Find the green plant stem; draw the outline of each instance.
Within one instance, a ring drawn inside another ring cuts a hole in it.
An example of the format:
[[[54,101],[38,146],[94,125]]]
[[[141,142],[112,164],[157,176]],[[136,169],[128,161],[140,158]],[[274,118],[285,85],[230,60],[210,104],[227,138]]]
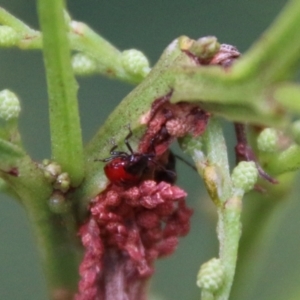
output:
[[[270,88],[271,83],[265,84],[260,73],[260,69],[257,69],[256,78],[242,81],[234,76],[235,75],[233,71],[229,73],[217,67],[203,68],[188,67],[175,67],[173,71],[177,74],[172,97],[171,102],[176,103],[184,99],[189,102],[195,103],[199,103],[203,109],[219,115],[236,122],[246,122],[272,127],[283,127],[287,125],[287,112],[281,109],[284,104],[279,98],[274,99],[274,95],[276,88]]]
[[[217,120],[214,118],[210,120],[205,133],[203,137],[198,138],[198,141],[193,138],[184,138],[181,144],[184,150],[191,155],[195,162],[200,174],[203,178],[209,194],[216,205],[218,214],[218,220],[217,231],[219,242],[219,256],[225,271],[225,276],[223,285],[219,291],[214,295],[214,300],[224,300],[229,298],[230,291],[233,281],[236,266],[238,246],[241,230],[240,218],[241,212],[241,196],[236,195],[232,185],[229,170],[229,166],[226,146],[221,127]],[[206,300],[211,299],[211,294],[203,291],[201,300]]]
[[[300,34],[299,30],[300,22],[299,16],[300,12],[300,2],[297,0],[290,0],[270,27],[250,49],[238,63],[234,66],[233,70],[234,76],[245,78],[258,79],[256,74],[260,74],[259,80],[263,80],[265,82],[274,82],[284,78],[285,79],[291,75],[291,71],[295,71],[297,66],[299,63],[300,39]]]
[[[30,223],[37,241],[37,246],[40,256],[43,268],[45,273],[51,299],[57,299],[64,300],[69,299],[76,292],[78,259],[75,221],[70,211],[60,215],[52,213],[49,208],[49,199],[52,192],[52,186],[46,180],[41,169],[24,154],[21,158],[16,158],[13,164],[18,170],[19,176],[13,176],[7,173],[0,174],[1,176],[9,186],[18,196],[28,215]],[[66,295],[60,297],[58,295]]]
[[[1,7],[0,8],[0,23],[11,27],[17,31],[24,33],[31,34],[35,31],[30,28],[30,27],[23,22],[18,19]]]
[[[1,189],[5,190],[9,194],[15,197],[25,208],[35,236],[37,240],[37,247],[40,254],[42,265],[45,273],[51,299],[58,299],[62,300],[69,299],[76,292],[78,257],[78,246],[76,236],[76,230],[75,221],[71,211],[67,211],[63,214],[58,215],[51,212],[49,200],[53,189],[51,185],[45,178],[43,172],[36,163],[31,160],[19,146],[0,138],[0,161]],[[66,296],[59,298],[60,294]]]
[[[0,24],[4,25],[9,26],[15,30],[20,35],[20,39],[16,46],[18,46],[22,49],[41,49],[42,47],[42,38],[40,32],[32,29],[27,25],[23,22],[8,12],[4,9],[0,7]]]
[[[85,24],[81,22],[71,21],[68,15],[64,22],[70,22],[66,28],[68,28],[68,32],[67,36],[72,50],[80,51],[94,59],[98,65],[97,72],[105,75],[109,77],[117,78],[124,81],[135,84],[141,82],[144,78],[140,75],[132,75],[124,69],[122,62],[122,52],[120,51]],[[0,24],[10,26],[20,34],[20,40],[16,45],[22,49],[42,49],[43,45],[41,32],[32,29],[27,25],[2,8],[0,6]]]
[[[274,157],[272,159],[268,164],[268,168],[272,174],[277,175],[287,172],[295,171],[299,169],[300,165],[300,147],[297,145],[292,145],[287,149],[280,153]]]
[[[235,64],[230,72],[225,72],[217,68],[189,68],[187,64],[180,67],[176,66],[173,71],[176,82],[171,86],[174,90],[172,101],[176,102],[184,99],[191,102],[200,102],[205,109],[234,121],[245,121],[268,126],[286,126],[286,114],[282,110],[282,106],[291,112],[291,104],[285,100],[292,86],[284,94],[275,92],[282,87],[273,86],[278,80],[286,79],[286,74],[290,75],[294,71],[300,52],[300,33],[298,29],[300,25],[299,15],[300,9],[299,1],[291,0],[276,21],[266,32],[260,40]],[[73,49],[81,50],[95,59],[98,63],[103,65],[103,72],[109,76],[113,74],[118,78],[133,82],[138,82],[143,78],[135,79],[124,73],[120,57],[122,53],[84,24],[77,22],[71,22],[70,42]],[[293,91],[300,88],[296,85]]]
[[[239,250],[239,258],[237,266],[236,275],[231,296],[234,299],[239,299],[244,295],[248,295],[251,299],[251,294],[261,279],[261,272],[264,265],[265,259],[276,236],[280,223],[280,219],[286,212],[285,208],[288,204],[287,200],[292,192],[295,181],[295,174],[289,173],[279,178],[279,184],[271,186],[266,184],[267,193],[259,193],[254,191],[247,196],[245,200],[245,204],[243,220],[243,233],[241,239]],[[243,284],[247,281],[247,285]]]
[[[77,99],[77,91],[78,87],[73,74],[70,59],[70,50],[66,32],[67,26],[65,23],[63,12],[63,1],[59,0],[38,0],[38,9],[40,22],[43,33],[43,51],[46,70],[49,99],[50,126],[51,132],[52,158],[62,166],[63,171],[67,172],[70,176],[73,186],[79,185],[83,178],[83,149]]]
[[[3,164],[5,165],[9,159],[14,159],[20,157],[21,157],[24,155],[24,151],[19,146],[12,143],[8,141],[1,138],[0,139],[0,165],[3,169]]]
[[[232,187],[229,169],[229,165],[226,146],[221,126],[217,120],[211,120],[205,134],[205,141],[207,148],[207,155],[208,165],[217,169],[218,176],[220,180],[218,183],[219,197],[219,205],[217,206],[218,218],[217,232],[220,245],[219,248],[219,256],[225,269],[225,279],[223,287],[219,290],[215,296],[215,300],[223,300],[228,299],[233,281],[237,258],[238,246],[241,230],[240,218],[242,202],[241,201],[241,197],[235,195]]]
[[[120,51],[98,34],[85,24],[81,22],[72,21],[70,28],[71,30],[69,36],[70,41],[72,48],[82,52],[88,55],[94,59],[98,64],[98,72],[112,78],[117,78],[124,81],[131,83],[140,83],[144,78],[140,76],[134,76],[127,72],[124,68],[122,64],[122,52]]]
[[[248,194],[244,201],[243,216],[243,230],[239,250],[239,258],[237,266],[235,279],[231,295],[232,299],[238,299],[243,298],[243,295],[247,295],[250,300],[251,294],[259,284],[261,280],[261,272],[264,267],[264,263],[278,230],[278,226],[280,226],[280,218],[287,213],[285,209],[288,204],[288,200],[294,187],[296,172],[289,172],[277,177],[279,169],[269,168],[276,161],[279,154],[277,152],[271,153],[261,152],[257,147],[257,140],[259,133],[256,129],[250,127],[248,131],[248,139],[251,144],[253,150],[255,150],[258,160],[268,173],[278,178],[279,184],[271,184],[265,180],[261,179],[257,184],[264,192],[254,191]],[[281,163],[283,168],[286,164]]]
[[[283,87],[275,85],[280,80],[285,80],[294,72],[300,57],[300,21],[299,17],[300,11],[300,2],[296,0],[291,0],[275,22],[263,35],[260,39],[232,68],[229,72],[215,68],[176,67],[173,71],[177,73],[172,102],[177,102],[184,99],[190,102],[200,102],[202,107],[209,111],[223,116],[231,120],[258,124],[277,127],[286,125],[286,113],[282,113],[282,107],[289,111],[293,110],[295,106],[289,98],[291,94],[299,95],[299,85],[292,85]]]
[[[102,163],[95,163],[94,159],[105,157],[110,147],[109,141],[113,136],[119,144],[127,134],[126,124],[130,124],[135,133],[140,134],[146,123],[146,117],[154,100],[174,90],[172,101],[176,102],[184,100],[199,103],[210,112],[224,116],[230,120],[248,122],[270,126],[285,126],[287,119],[286,110],[291,110],[291,103],[286,102],[288,90],[283,96],[276,94],[277,82],[284,79],[294,71],[294,63],[300,58],[300,18],[300,5],[298,0],[292,0],[280,17],[257,44],[227,73],[219,68],[199,68],[194,65],[175,43],[168,47],[157,65],[145,81],[124,99],[87,147],[85,164],[88,171],[86,180],[74,196],[87,199],[99,193],[105,186],[106,180],[103,175]],[[76,94],[77,87],[71,71],[70,56],[65,23],[62,11],[62,1],[54,0],[38,0],[39,12],[44,38],[44,48],[50,99],[50,111],[53,148],[53,156],[71,176],[75,184],[81,181],[83,167],[81,136],[77,109]],[[235,195],[231,185],[226,149],[220,127],[215,120],[211,120],[206,133],[200,144],[206,148],[206,156],[203,149],[190,146],[192,154],[199,168],[218,211],[218,236],[220,243],[219,255],[225,270],[225,278],[224,285],[214,297],[219,300],[228,299],[234,275],[240,229],[241,198]],[[61,227],[55,227],[57,219],[48,209],[47,200],[51,194],[51,187],[45,182],[33,163],[28,162],[27,167],[20,168],[23,177],[17,178],[4,175],[24,201],[37,236],[49,281],[51,292],[74,285],[74,281],[65,273],[67,269],[71,269],[74,275],[75,256],[69,252],[70,242],[66,247],[66,252],[62,254],[56,249],[64,245],[65,234]],[[97,56],[95,49],[106,48],[106,42],[89,32],[86,39],[82,39],[77,43],[86,43],[82,49],[91,49],[90,54]],[[281,164],[291,165],[292,160],[298,153],[298,149],[291,155],[283,156]],[[1,19],[22,30],[22,24],[10,19]],[[119,64],[120,52],[114,51],[115,61]],[[71,257],[70,268],[64,262],[65,257]],[[0,10],[0,19],[5,14]],[[66,216],[67,222],[73,220]]]

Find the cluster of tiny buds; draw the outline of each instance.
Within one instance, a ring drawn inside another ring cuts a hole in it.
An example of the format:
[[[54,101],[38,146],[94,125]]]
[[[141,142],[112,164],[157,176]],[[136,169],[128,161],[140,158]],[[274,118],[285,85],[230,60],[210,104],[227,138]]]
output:
[[[83,244],[87,248],[80,269],[81,281],[79,287],[79,293],[76,299],[89,299],[84,297],[84,293],[94,294],[95,283],[104,278],[109,271],[109,267],[103,268],[103,264],[112,250],[116,253],[121,261],[119,265],[125,265],[126,273],[123,278],[126,286],[149,276],[153,273],[153,264],[157,258],[172,254],[177,246],[179,237],[187,234],[190,226],[189,222],[192,211],[185,204],[186,193],[178,187],[162,181],[158,183],[153,180],[146,180],[134,186],[127,188],[111,184],[108,189],[93,199],[90,210],[91,215],[89,221],[81,227],[80,232]]]
[[[257,139],[257,146],[260,151],[271,153],[276,151],[277,150],[278,136],[277,132],[275,129],[271,128],[265,128],[259,135]]]
[[[253,189],[254,186],[257,181],[258,177],[258,171],[255,162],[251,161],[242,161],[234,168],[231,176],[233,184],[235,188],[243,190],[244,192],[248,192]]]
[[[202,265],[197,276],[197,286],[198,286],[204,290],[211,293],[215,293],[217,291],[222,287],[224,280],[225,275],[225,271],[220,259],[214,258],[207,262]]]
[[[8,121],[13,119],[17,119],[21,110],[20,103],[18,97],[12,92],[6,89],[0,92],[0,118],[4,120],[4,121]]]
[[[128,251],[132,259],[136,262],[142,276],[149,275],[152,273],[151,264],[154,258],[170,254],[174,251],[177,244],[177,237],[184,235],[189,231],[189,218],[192,212],[185,205],[184,200],[186,193],[178,187],[163,182],[157,183],[152,180],[147,180],[142,182],[139,186],[135,186],[122,192],[122,189],[110,190],[106,193],[100,195],[95,199],[91,209],[91,213],[94,218],[102,229],[102,233],[105,232],[111,236],[105,239],[107,243],[115,246],[120,249]],[[129,218],[136,224],[128,226],[127,223]],[[140,236],[133,239],[132,234]],[[136,247],[136,252],[131,250]],[[140,271],[143,265],[144,270]]]
[[[69,190],[71,182],[68,173],[62,171],[61,167],[58,163],[45,159],[42,164],[42,168],[44,173],[44,175],[49,182],[53,185],[54,189],[61,191],[63,193],[67,192]]]
[[[149,64],[149,62],[145,55],[140,51],[135,49],[130,49],[122,52],[121,57],[122,65],[125,70],[132,75],[137,76],[146,77],[150,71],[151,70]]]
[[[190,52],[198,57],[203,59],[212,57],[220,48],[220,44],[218,42],[216,37],[212,36],[209,36],[200,38],[196,41],[194,41],[189,49]]]
[[[81,53],[77,53],[72,56],[72,66],[75,73],[79,75],[87,75],[94,74],[97,70],[97,64],[95,60],[89,56],[85,54]]]
[[[71,203],[66,199],[64,194],[62,192],[55,190],[51,196],[50,196],[48,204],[49,204],[49,207],[52,213],[59,214],[63,214],[69,211]]]
[[[0,26],[0,46],[3,47],[10,47],[16,45],[16,43],[20,40],[20,36],[17,31],[10,27],[5,25],[1,25],[3,26]]]

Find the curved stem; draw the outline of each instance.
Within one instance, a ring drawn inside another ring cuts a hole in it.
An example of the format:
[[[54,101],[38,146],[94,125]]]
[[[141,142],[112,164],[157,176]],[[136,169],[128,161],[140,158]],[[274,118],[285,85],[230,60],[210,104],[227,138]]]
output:
[[[300,24],[299,13],[300,15],[300,2],[297,0],[290,0],[284,8],[278,17],[260,39],[256,42],[239,62],[234,66],[233,71],[237,77],[256,78],[259,72],[261,80],[268,81],[276,81],[283,78],[288,78],[291,72],[295,70],[295,65],[299,64],[300,36],[299,28]]]

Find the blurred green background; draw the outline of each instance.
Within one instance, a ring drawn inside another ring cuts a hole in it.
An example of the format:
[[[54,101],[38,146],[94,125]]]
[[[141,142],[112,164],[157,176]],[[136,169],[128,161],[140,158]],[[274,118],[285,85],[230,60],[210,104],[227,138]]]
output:
[[[149,58],[152,64],[156,62],[163,50],[172,40],[181,35],[186,35],[194,39],[208,35],[215,35],[220,42],[236,45],[241,52],[245,52],[275,18],[286,2],[282,0],[235,0],[145,1],[131,0],[123,1],[69,0],[68,5],[72,18],[85,22],[120,49],[136,48],[143,51]],[[185,299],[199,299],[199,291],[195,284],[195,280],[199,265],[218,254],[218,246],[215,230],[215,216],[214,211],[199,179],[194,172],[179,162],[179,184],[189,192],[188,203],[195,211],[192,222],[191,234],[182,240],[176,253],[171,257],[158,262],[156,272],[151,286],[152,292],[164,299],[180,300]],[[294,191],[294,196],[287,200],[273,215],[269,231],[261,240],[261,247],[258,247],[250,258],[250,272],[257,272],[261,274],[254,280],[239,280],[239,286],[232,299],[287,299],[282,292],[291,293],[294,285],[298,283],[300,264],[296,258],[300,248],[300,238],[299,231],[300,219],[297,215],[298,206],[298,193]],[[42,57],[40,51],[21,51],[17,49],[0,49],[0,90],[7,88],[18,94],[22,103],[22,113],[20,121],[20,129],[25,147],[35,160],[39,160],[50,157],[49,131],[47,109],[47,97]],[[0,299],[9,300],[22,299],[27,300],[46,299],[45,292],[46,288],[30,228],[24,210],[13,200],[1,194],[0,205]],[[129,85],[97,76],[84,78],[79,78],[79,99],[84,141],[88,142],[107,116],[120,101],[133,87]],[[35,1],[25,0],[2,0],[0,5],[33,27],[38,28]],[[233,150],[234,144],[231,125],[225,124],[229,148]],[[289,279],[293,273],[294,280]],[[243,290],[244,295],[239,294]]]

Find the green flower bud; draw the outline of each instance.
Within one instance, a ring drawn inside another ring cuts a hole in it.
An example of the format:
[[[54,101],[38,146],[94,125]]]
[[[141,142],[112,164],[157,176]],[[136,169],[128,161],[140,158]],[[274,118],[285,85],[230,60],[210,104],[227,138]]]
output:
[[[204,290],[214,293],[220,289],[222,287],[224,280],[225,273],[224,268],[220,260],[221,259],[213,258],[207,262],[202,265],[198,273],[197,278],[197,286],[198,286]]]
[[[64,195],[59,192],[54,192],[51,196],[49,200],[49,206],[50,210],[54,213],[60,214],[64,213],[68,211],[69,206],[64,196]]]
[[[19,100],[16,95],[12,92],[6,89],[0,92],[0,118],[4,119],[6,121],[13,119],[16,119],[19,115],[21,109]]]
[[[95,73],[97,69],[97,65],[95,61],[89,56],[81,53],[76,53],[72,58],[72,66],[75,73],[79,75],[87,75]]]
[[[198,57],[203,59],[212,57],[214,54],[218,52],[220,48],[220,44],[218,42],[216,37],[212,36],[206,36],[208,37],[203,37],[193,42],[192,46],[190,47],[189,51]]]
[[[51,160],[46,159],[44,160],[43,161],[43,167],[44,175],[51,183],[57,180],[57,178],[61,172],[62,172],[61,167],[58,163],[54,162],[49,161]]]
[[[244,192],[247,192],[253,189],[258,177],[258,171],[256,166],[254,162],[252,161],[247,162],[245,161],[241,161],[233,170],[232,176],[231,176],[233,184],[236,188],[244,190]]]
[[[275,152],[277,147],[278,136],[276,130],[271,128],[265,128],[259,135],[257,141],[257,145],[259,150],[265,152]]]
[[[131,50],[126,50],[122,52],[122,64],[125,70],[132,75],[146,77],[146,76],[150,71],[149,63],[148,60],[142,52],[135,49],[129,49]]]
[[[67,192],[70,187],[70,178],[68,174],[64,172],[59,175],[58,176],[55,183],[54,184],[54,188],[59,190],[64,193]]]
[[[3,47],[10,47],[16,45],[16,44],[20,39],[20,37],[18,33],[12,28],[8,26],[2,25],[4,26],[0,26],[0,46]]]
[[[43,167],[44,167],[50,164],[51,162],[51,160],[49,159],[43,159],[42,163]]]

